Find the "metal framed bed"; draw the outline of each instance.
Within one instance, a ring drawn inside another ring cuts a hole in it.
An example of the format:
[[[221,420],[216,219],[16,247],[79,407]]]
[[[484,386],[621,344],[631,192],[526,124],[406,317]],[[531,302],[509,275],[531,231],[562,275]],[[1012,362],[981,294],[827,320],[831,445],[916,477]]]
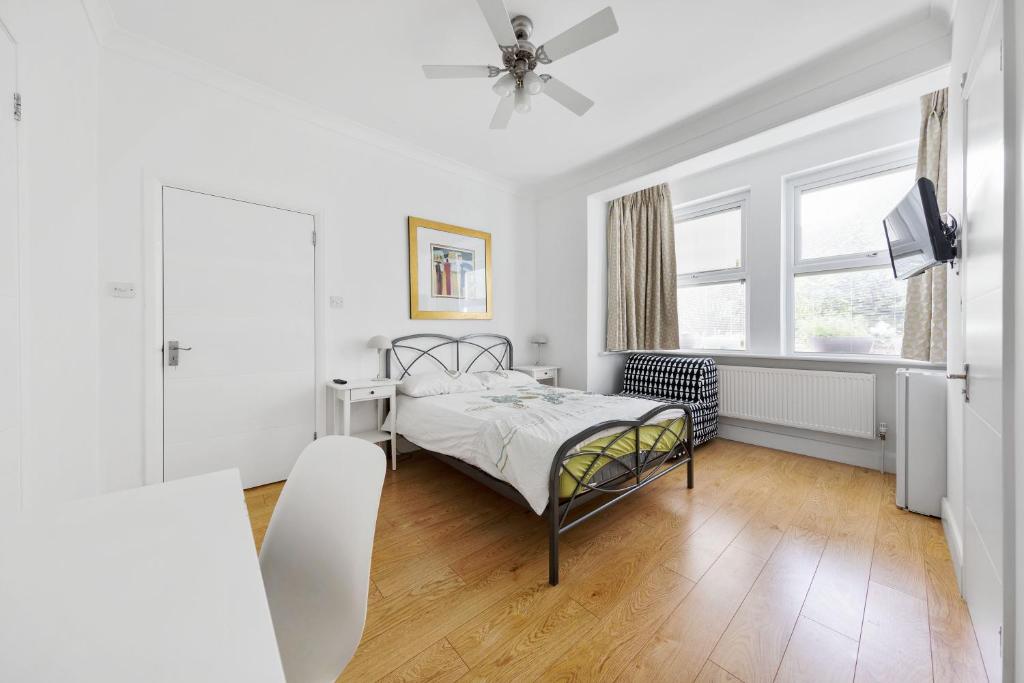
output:
[[[668,403],[656,407],[634,420],[614,420],[598,423],[566,439],[558,448],[552,462],[548,480],[549,500],[542,516],[547,518],[549,542],[549,583],[557,586],[559,579],[559,540],[561,535],[640,490],[679,467],[687,467],[687,488],[694,487],[693,456],[693,415],[690,407],[683,403]],[[458,337],[436,334],[413,334],[394,339],[387,355],[387,375],[394,379],[405,379],[420,362],[419,371],[460,371],[511,370],[513,366],[513,345],[508,337],[491,334],[474,334]],[[523,495],[511,485],[457,458],[441,453],[427,451],[434,457],[524,507],[531,508]],[[582,457],[591,459],[582,474],[575,474],[565,466],[568,461]],[[613,476],[598,481],[591,476],[604,467],[612,467]],[[562,495],[562,473],[571,477],[571,495]],[[644,447],[640,429],[649,429],[647,441],[652,445]],[[607,499],[586,510],[581,509],[587,504],[602,498]],[[664,413],[681,413],[671,418]],[[599,438],[601,446],[591,445]]]

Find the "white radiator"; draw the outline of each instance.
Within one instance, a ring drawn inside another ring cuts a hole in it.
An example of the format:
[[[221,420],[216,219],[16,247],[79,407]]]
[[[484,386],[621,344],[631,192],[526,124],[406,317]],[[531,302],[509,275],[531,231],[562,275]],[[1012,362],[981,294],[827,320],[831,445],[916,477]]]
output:
[[[875,438],[875,374],[865,373],[837,372],[737,366],[719,366],[719,412],[722,416],[865,438]]]

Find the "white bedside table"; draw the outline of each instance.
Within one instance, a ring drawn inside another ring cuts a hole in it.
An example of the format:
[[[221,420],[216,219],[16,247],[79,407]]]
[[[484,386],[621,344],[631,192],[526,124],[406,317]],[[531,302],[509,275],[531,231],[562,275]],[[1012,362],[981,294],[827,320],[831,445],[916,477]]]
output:
[[[542,382],[546,380],[550,380],[552,386],[558,387],[558,378],[559,366],[541,365],[530,365],[528,366],[517,366],[512,369],[529,375],[535,379]]]
[[[332,404],[334,433],[358,438],[375,443],[390,442],[390,449],[392,469],[397,469],[397,434],[393,431],[389,433],[383,430],[384,412],[384,401],[388,399],[393,417],[393,424],[397,424],[396,386],[402,381],[389,379],[381,381],[369,379],[357,379],[341,385],[328,381],[329,395],[333,394]],[[358,402],[375,401],[377,408],[377,429],[369,431],[351,434],[351,405]]]

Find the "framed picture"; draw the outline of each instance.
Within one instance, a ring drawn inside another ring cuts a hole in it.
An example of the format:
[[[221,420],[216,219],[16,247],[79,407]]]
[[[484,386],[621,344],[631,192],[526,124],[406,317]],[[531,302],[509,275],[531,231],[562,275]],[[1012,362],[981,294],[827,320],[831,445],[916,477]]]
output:
[[[491,238],[489,233],[409,216],[410,317],[414,319],[492,319],[492,299]]]

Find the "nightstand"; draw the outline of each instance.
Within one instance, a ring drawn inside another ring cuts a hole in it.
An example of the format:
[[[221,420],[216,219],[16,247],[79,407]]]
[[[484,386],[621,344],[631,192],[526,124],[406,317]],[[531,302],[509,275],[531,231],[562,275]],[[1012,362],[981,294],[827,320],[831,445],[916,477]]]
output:
[[[392,469],[397,469],[397,435],[395,431],[388,432],[383,430],[384,414],[384,400],[389,401],[392,414],[393,425],[397,425],[397,412],[396,389],[401,380],[387,380],[379,381],[366,379],[350,380],[347,384],[341,385],[328,382],[329,396],[333,393],[333,427],[334,433],[358,438],[375,443],[390,442],[390,449]],[[351,434],[351,404],[368,401],[376,401],[378,429],[369,431]]]
[[[552,386],[558,387],[558,378],[559,366],[541,365],[531,365],[529,366],[517,366],[512,369],[529,375],[538,381],[542,382],[546,380],[550,380]]]

